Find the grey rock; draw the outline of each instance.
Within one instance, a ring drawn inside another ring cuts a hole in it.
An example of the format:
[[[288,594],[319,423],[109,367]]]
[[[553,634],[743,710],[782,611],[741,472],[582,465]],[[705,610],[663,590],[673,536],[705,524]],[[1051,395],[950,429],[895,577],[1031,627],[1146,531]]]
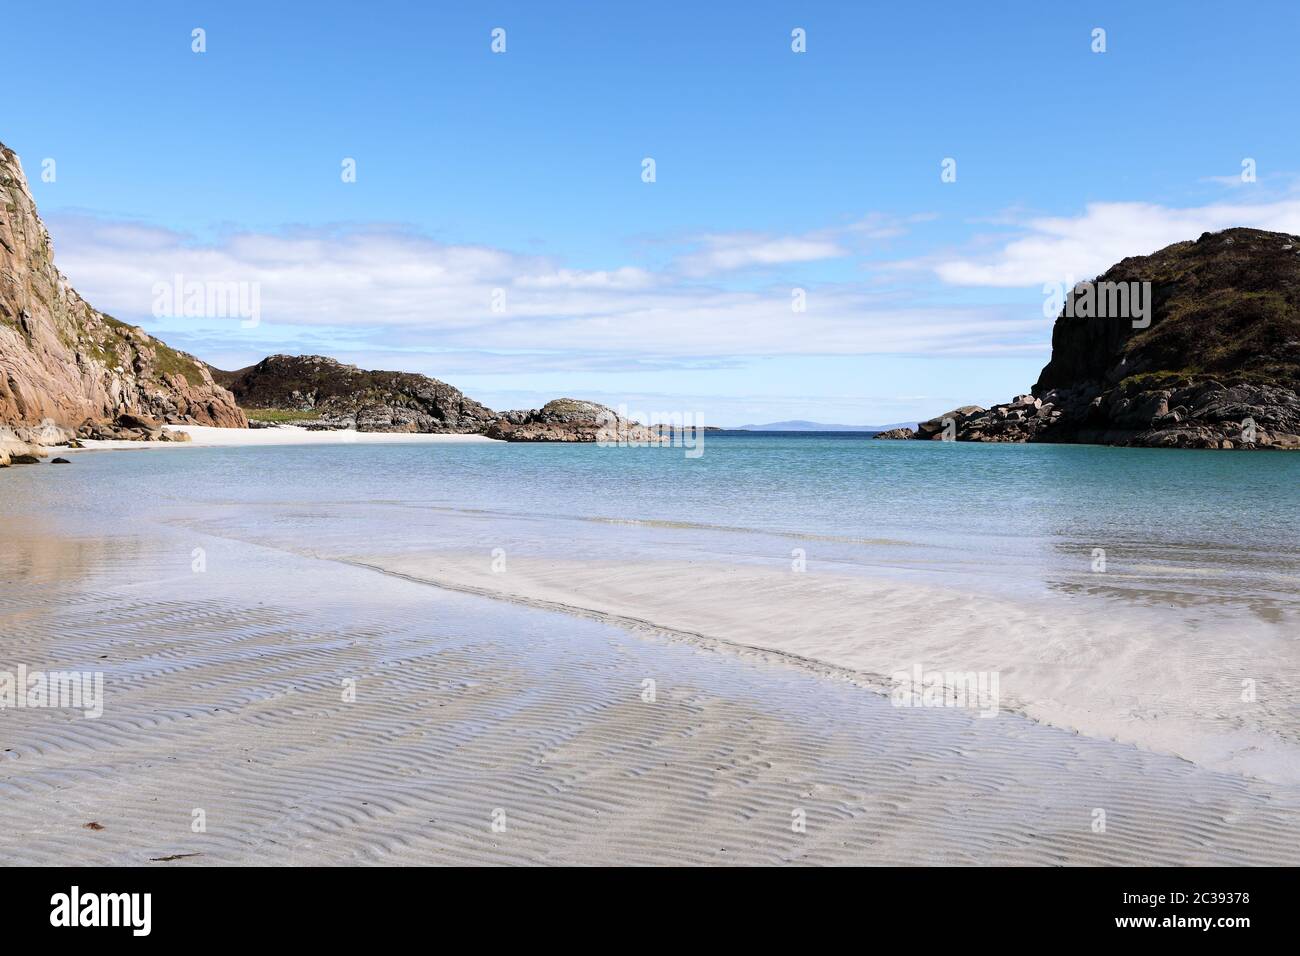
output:
[[[903,427],[880,432],[872,436],[876,439],[889,440],[910,440],[916,438],[916,433],[914,429]]]

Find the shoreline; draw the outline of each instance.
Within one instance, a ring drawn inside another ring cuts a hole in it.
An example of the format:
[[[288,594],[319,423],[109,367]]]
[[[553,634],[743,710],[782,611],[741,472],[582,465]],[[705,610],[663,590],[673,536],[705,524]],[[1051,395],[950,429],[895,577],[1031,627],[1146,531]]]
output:
[[[589,617],[626,629],[664,633],[708,649],[723,648],[736,656],[775,659],[888,696],[895,685],[891,675],[916,669],[999,674],[1000,709],[1046,726],[1176,757],[1205,768],[1288,785],[1300,785],[1300,745],[1288,735],[1285,714],[1261,717],[1255,705],[1234,704],[1238,673],[1270,673],[1271,693],[1288,700],[1300,681],[1295,668],[1279,669],[1261,631],[1242,633],[1231,651],[1212,647],[1190,630],[1176,643],[1146,640],[1133,626],[1149,616],[1137,614],[1120,622],[1048,621],[1050,608],[878,578],[832,573],[798,576],[779,571],[713,562],[584,562],[555,556],[511,559],[507,574],[493,573],[481,555],[448,553],[334,559],[413,581],[531,607]],[[1053,624],[1070,629],[1084,646],[1067,660],[1037,660],[1052,645],[1047,637]],[[922,608],[936,619],[963,620],[963,625],[920,624]],[[875,609],[874,621],[859,618],[863,607]]]
[[[82,440],[85,449],[69,449],[59,445],[60,451],[101,450],[142,450],[158,448],[210,447],[255,447],[301,445],[374,444],[499,443],[486,435],[382,432],[361,432],[351,429],[329,430],[311,430],[292,425],[282,425],[271,428],[245,429],[169,424],[163,426],[167,432],[183,432],[190,435],[191,441]]]

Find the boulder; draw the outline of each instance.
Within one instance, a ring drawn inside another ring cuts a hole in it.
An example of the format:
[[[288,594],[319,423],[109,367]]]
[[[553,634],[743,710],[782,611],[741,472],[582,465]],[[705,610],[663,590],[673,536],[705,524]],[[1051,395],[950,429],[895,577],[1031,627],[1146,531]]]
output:
[[[29,442],[19,435],[19,430],[0,424],[0,467],[6,467],[11,464],[24,464],[38,462],[46,453],[43,447]]]
[[[147,415],[129,412],[120,414],[116,418],[115,423],[119,428],[130,429],[137,429],[149,433],[160,431],[163,423]]]

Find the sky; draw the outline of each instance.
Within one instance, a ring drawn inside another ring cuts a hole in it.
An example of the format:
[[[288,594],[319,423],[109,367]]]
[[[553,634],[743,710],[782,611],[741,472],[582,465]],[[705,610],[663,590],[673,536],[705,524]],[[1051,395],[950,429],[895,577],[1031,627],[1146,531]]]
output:
[[[965,403],[988,405],[1028,390],[1050,355],[1050,290],[1098,275],[1116,261],[1237,224],[1300,233],[1300,134],[1293,102],[1300,5],[1290,2],[764,3],[397,3],[3,3],[8,84],[0,113],[0,140],[19,154],[63,271],[90,303],[222,368],[244,367],[273,352],[328,354],[364,367],[419,371],[450,382],[492,408],[533,408],[556,396],[587,398],[644,415],[683,413],[723,426],[791,419],[854,424],[913,422]],[[245,306],[185,308],[185,292],[238,286]]]

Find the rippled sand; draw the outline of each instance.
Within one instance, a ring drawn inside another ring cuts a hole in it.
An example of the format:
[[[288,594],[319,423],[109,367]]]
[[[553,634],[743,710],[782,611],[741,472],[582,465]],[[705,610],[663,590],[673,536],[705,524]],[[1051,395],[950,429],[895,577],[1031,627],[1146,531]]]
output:
[[[484,553],[427,551],[343,558],[365,567],[471,593],[499,597],[534,607],[561,609],[640,629],[649,626],[704,643],[725,643],[737,654],[766,651],[830,673],[842,671],[871,688],[889,693],[892,674],[914,669],[998,673],[1000,706],[1054,726],[1183,757],[1206,767],[1300,786],[1300,742],[1292,706],[1300,692],[1300,661],[1278,629],[1248,620],[1237,621],[1230,641],[1216,628],[1190,627],[1175,614],[1135,610],[1099,615],[1089,609],[1016,602],[956,588],[944,589],[820,570],[802,573],[714,561],[599,561],[514,554],[505,573],[496,573]],[[1255,679],[1255,698],[1242,700],[1242,678]]]
[[[0,712],[0,862],[49,864],[640,863],[1300,863],[1300,792],[1003,714],[993,721],[962,710],[903,710],[850,680],[782,658],[746,655],[577,616],[463,594],[364,568],[207,535],[124,521],[90,530],[11,521],[0,564],[0,666],[103,670],[107,702],[98,721],[61,709]],[[203,547],[204,572],[192,571],[194,547]],[[355,681],[356,701],[343,701],[346,681]],[[205,833],[193,830],[196,808],[204,812]],[[1094,831],[1097,809],[1105,810],[1105,832]]]

